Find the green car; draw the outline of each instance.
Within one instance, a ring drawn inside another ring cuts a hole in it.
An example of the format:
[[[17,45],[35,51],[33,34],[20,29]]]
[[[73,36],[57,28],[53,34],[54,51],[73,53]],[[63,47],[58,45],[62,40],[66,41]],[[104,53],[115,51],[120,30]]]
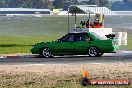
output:
[[[39,54],[39,55],[47,58],[48,57],[53,57],[55,55],[88,55],[92,57],[99,57],[103,55],[105,53],[116,53],[114,52],[118,49],[118,45],[116,45],[116,42],[112,40],[108,39],[109,40],[104,40],[97,35],[98,34],[87,32],[89,33],[85,32],[82,32],[84,33],[69,33],[64,36],[56,41],[50,42],[44,42],[38,43],[34,45],[33,45],[31,50],[32,54]]]

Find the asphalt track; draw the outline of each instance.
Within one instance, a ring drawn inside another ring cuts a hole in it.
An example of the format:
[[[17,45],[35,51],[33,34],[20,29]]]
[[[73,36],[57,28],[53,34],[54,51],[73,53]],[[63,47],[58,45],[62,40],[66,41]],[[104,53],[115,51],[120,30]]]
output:
[[[81,56],[57,56],[53,58],[45,58],[35,57],[31,57],[15,58],[0,58],[0,64],[81,64],[92,63],[96,64],[107,63],[125,63],[132,62],[132,51],[128,51],[130,52],[120,52],[113,54],[105,54],[101,57],[97,57]]]

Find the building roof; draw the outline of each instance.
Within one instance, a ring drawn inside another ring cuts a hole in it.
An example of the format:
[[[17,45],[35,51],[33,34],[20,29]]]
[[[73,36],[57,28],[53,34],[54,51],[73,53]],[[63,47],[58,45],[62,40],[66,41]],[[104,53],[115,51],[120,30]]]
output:
[[[0,8],[0,11],[51,11],[48,9],[40,9],[28,8]]]

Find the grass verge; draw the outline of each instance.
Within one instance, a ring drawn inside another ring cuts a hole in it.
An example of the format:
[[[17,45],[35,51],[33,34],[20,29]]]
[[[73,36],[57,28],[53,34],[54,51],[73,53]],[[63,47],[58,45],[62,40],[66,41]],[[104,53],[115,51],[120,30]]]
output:
[[[7,36],[3,36],[1,37],[0,38],[0,54],[8,53],[6,54],[11,53],[30,53],[30,49],[32,48],[32,44],[33,45],[40,42],[44,41],[44,42],[56,40],[59,36],[48,36],[34,37],[15,37]]]
[[[33,37],[18,37],[4,36],[0,37],[0,54],[4,54],[7,53],[5,54],[14,53],[31,53],[30,50],[32,48],[32,44],[33,45],[35,44],[43,41],[44,42],[53,41],[61,37],[63,35],[50,35],[52,36],[47,36]],[[130,34],[128,37],[128,46],[124,48],[124,47],[121,49],[128,50],[132,50],[132,37]]]

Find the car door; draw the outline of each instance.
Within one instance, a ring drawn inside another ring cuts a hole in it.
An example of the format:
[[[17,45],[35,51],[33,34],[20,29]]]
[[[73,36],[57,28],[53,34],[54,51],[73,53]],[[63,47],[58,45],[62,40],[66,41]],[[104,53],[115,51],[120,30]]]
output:
[[[79,33],[75,35],[75,49],[74,50],[76,51],[73,51],[77,54],[87,54],[87,50],[91,43],[92,42],[87,41],[88,39],[92,40],[91,39],[88,35],[87,33]]]
[[[59,41],[55,43],[54,52],[56,54],[73,54],[74,52],[73,53],[74,49],[74,35],[72,34],[67,34],[66,36],[62,37]]]

